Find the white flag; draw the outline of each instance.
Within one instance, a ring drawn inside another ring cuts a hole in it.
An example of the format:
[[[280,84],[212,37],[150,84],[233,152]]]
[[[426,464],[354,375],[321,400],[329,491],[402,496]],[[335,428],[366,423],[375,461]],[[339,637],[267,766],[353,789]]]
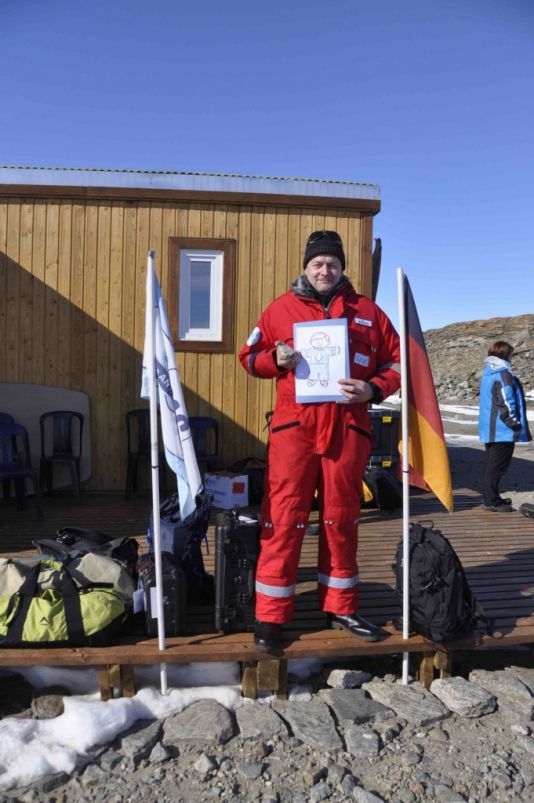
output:
[[[176,364],[174,348],[169,328],[166,307],[155,272],[147,275],[147,287],[151,277],[153,282],[153,310],[147,309],[142,375],[141,398],[150,399],[148,370],[149,338],[154,337],[156,400],[160,407],[161,426],[166,459],[169,467],[176,473],[181,516],[183,520],[196,509],[195,497],[202,491],[202,484],[192,438],[180,380]]]

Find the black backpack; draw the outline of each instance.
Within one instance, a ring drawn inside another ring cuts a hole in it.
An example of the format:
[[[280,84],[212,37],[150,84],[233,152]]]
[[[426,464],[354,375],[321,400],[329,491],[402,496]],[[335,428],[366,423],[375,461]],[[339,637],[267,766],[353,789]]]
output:
[[[487,632],[492,632],[492,624],[471,592],[461,563],[452,546],[439,530],[433,529],[433,521],[429,527],[424,526],[424,522],[410,523],[409,538],[410,568],[409,573],[409,593],[410,629],[436,642],[443,642],[466,635],[474,629],[479,622],[485,623]],[[403,588],[403,544],[401,539],[397,549],[394,570],[396,574],[396,592],[402,596]]]

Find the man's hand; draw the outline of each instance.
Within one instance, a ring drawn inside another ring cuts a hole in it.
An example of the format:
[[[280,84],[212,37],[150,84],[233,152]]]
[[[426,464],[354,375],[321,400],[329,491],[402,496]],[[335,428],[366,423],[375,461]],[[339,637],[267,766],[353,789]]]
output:
[[[289,371],[293,369],[298,363],[300,359],[300,353],[295,351],[285,343],[281,341],[275,341],[276,351],[276,363],[278,368]]]
[[[366,403],[372,399],[373,395],[373,390],[369,383],[363,380],[348,378],[345,378],[338,380],[342,394],[346,397],[349,403]]]

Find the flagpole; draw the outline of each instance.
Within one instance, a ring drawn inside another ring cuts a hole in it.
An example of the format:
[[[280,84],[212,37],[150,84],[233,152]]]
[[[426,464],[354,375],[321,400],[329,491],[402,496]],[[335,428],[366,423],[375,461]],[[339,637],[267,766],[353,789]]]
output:
[[[409,436],[408,425],[408,387],[407,354],[406,312],[405,303],[405,275],[401,267],[397,267],[398,302],[400,339],[401,380],[401,405],[402,457],[403,530],[403,605],[402,609],[403,639],[408,641],[409,635],[409,519],[410,514],[409,505],[409,483],[408,440]],[[408,652],[403,652],[402,667],[402,682],[405,686],[408,682],[408,670],[409,656]]]
[[[147,262],[146,305],[148,341],[148,362],[147,366],[149,386],[150,423],[151,441],[151,464],[152,486],[154,551],[156,578],[156,604],[158,627],[158,640],[160,652],[165,650],[165,637],[162,584],[160,508],[158,438],[157,413],[157,394],[155,364],[155,334],[154,278],[155,272],[154,267],[155,251],[149,251]],[[166,663],[160,663],[160,679],[162,696],[168,693],[167,681],[167,667]]]

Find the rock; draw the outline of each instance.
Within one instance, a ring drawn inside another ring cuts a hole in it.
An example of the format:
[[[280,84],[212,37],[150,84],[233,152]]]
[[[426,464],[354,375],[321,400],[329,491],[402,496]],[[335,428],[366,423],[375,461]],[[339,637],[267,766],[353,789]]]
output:
[[[85,787],[99,784],[103,784],[109,777],[108,773],[104,771],[101,767],[95,764],[90,764],[86,769],[81,777],[81,782]]]
[[[145,720],[141,720],[127,735],[122,738],[120,748],[121,753],[136,762],[148,757],[154,747],[159,740],[162,729],[162,724],[159,720],[154,721],[147,725]]]
[[[154,764],[162,763],[170,759],[171,755],[168,749],[159,741],[154,747],[151,752],[149,756],[149,763]]]
[[[373,676],[366,672],[358,670],[348,670],[338,669],[331,671],[326,681],[328,686],[338,689],[349,689],[360,688],[362,684],[371,680]]]
[[[394,718],[394,713],[391,709],[372,699],[361,689],[329,689],[320,691],[320,696],[332,710],[338,722],[342,727],[349,724],[362,724],[373,720],[378,717],[382,719]]]
[[[515,733],[521,735],[525,736],[529,736],[531,731],[530,732],[530,728],[524,725],[516,724],[510,726],[510,730]]]
[[[489,671],[475,668],[469,675],[469,680],[477,683],[496,697],[500,713],[509,724],[524,723],[532,721],[534,717],[534,699],[530,691],[515,674],[504,670]]]
[[[310,791],[309,798],[310,803],[319,803],[324,800],[328,799],[331,795],[332,791],[329,785],[325,782],[321,782],[313,787]]]
[[[352,774],[348,773],[343,779],[341,783],[341,787],[343,794],[347,797],[352,795],[354,789],[357,785],[357,781]]]
[[[376,794],[367,791],[360,786],[355,786],[352,792],[353,799],[360,803],[383,803],[383,798]]]
[[[464,717],[476,718],[492,712],[496,709],[496,698],[489,692],[475,683],[467,681],[462,677],[458,676],[449,678],[434,680],[429,688],[431,692],[446,705],[448,709]]]
[[[378,755],[380,748],[380,741],[378,735],[373,731],[353,724],[346,732],[345,736],[347,745],[347,752],[356,757],[367,758],[373,758]]]
[[[328,783],[332,785],[340,785],[348,772],[346,768],[336,764],[334,764],[328,768],[327,777]]]
[[[111,772],[121,761],[121,756],[117,754],[114,750],[110,750],[101,755],[99,760],[99,764],[102,769],[107,772]]]
[[[33,715],[36,719],[52,719],[57,717],[64,713],[64,705],[62,696],[54,694],[46,694],[32,698],[31,707]]]
[[[248,780],[256,780],[262,773],[264,766],[263,762],[259,761],[242,761],[237,764],[236,769],[237,773],[242,777]]]
[[[464,796],[453,789],[443,784],[435,784],[433,788],[433,798],[440,803],[460,803],[466,800]]]
[[[407,767],[416,766],[421,760],[421,753],[411,750],[407,750],[402,754],[401,758],[403,765]]]
[[[288,722],[294,734],[305,744],[316,749],[338,750],[343,748],[343,743],[336,730],[332,716],[327,705],[317,700],[306,702],[293,702],[282,700],[276,700],[273,704],[273,708]]]
[[[164,734],[163,741],[168,744],[175,744],[186,740],[194,742],[213,742],[221,744],[226,742],[235,734],[235,727],[233,717],[222,705],[212,700],[202,700],[187,707],[184,711],[165,720],[163,728]]]
[[[194,764],[194,768],[199,774],[204,775],[212,771],[217,769],[217,764],[215,760],[210,756],[204,753],[203,752]]]
[[[530,755],[534,757],[534,739],[529,736],[523,736],[521,735],[517,737],[514,745]]]
[[[265,704],[257,703],[244,704],[236,710],[236,716],[241,736],[245,738],[269,740],[275,736],[287,736],[288,732],[287,727],[278,714],[271,708]]]
[[[505,671],[520,680],[520,681],[534,696],[534,669],[526,667],[510,666]]]
[[[368,692],[373,699],[392,709],[400,717],[419,726],[425,726],[444,719],[450,716],[449,710],[419,683],[414,683],[408,686],[404,686],[399,683],[394,684],[377,681],[364,684],[364,690]]]

